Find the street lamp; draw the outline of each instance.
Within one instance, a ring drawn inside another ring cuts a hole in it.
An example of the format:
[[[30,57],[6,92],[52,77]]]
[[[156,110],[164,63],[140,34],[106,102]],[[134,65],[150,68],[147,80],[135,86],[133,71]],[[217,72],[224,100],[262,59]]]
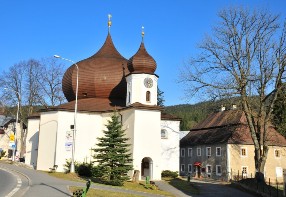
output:
[[[19,116],[19,110],[21,97],[18,91],[16,91],[12,89],[4,88],[4,90],[7,90],[15,92],[18,96],[17,110],[16,119],[16,125],[15,123],[16,127],[15,125],[14,137],[14,139],[15,137],[14,142],[16,141],[15,146],[14,144],[13,152],[12,161],[15,161],[15,154],[17,142],[17,127]]]
[[[78,90],[78,75],[79,69],[77,64],[73,61],[69,59],[64,58],[58,55],[54,55],[55,58],[59,58],[63,60],[71,62],[75,65],[77,69],[76,84],[76,96],[75,103],[74,120],[74,125],[73,134],[72,141],[73,139],[72,148],[72,159],[71,163],[70,172],[73,173],[75,172],[74,158],[75,152],[75,142],[76,126],[77,110],[77,106]]]

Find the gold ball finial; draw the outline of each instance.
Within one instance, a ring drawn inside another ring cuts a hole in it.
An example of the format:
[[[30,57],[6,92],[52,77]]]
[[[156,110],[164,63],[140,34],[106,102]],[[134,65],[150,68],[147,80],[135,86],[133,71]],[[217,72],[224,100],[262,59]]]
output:
[[[108,14],[108,27],[110,28],[112,23],[111,20],[112,15],[110,14]]]
[[[142,26],[142,28],[141,32],[142,38],[143,38],[145,34],[144,30],[144,26]]]

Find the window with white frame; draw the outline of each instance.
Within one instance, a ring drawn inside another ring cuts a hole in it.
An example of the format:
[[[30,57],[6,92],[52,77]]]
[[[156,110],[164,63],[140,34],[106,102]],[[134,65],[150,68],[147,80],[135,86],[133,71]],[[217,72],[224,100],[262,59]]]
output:
[[[211,174],[212,172],[211,165],[206,165],[206,172],[207,174]]]
[[[197,148],[197,156],[201,156],[201,148]]]
[[[188,157],[192,157],[193,154],[192,149],[193,148],[188,148]]]
[[[221,156],[221,147],[216,147],[216,156]]]
[[[168,138],[167,131],[164,129],[162,129],[161,132],[161,139],[167,139]]]
[[[247,148],[245,147],[241,147],[240,151],[240,155],[243,157],[246,157],[247,155]]]
[[[243,178],[247,178],[248,171],[248,167],[246,166],[242,166],[242,176]]]
[[[283,176],[283,172],[282,167],[276,167],[276,177],[279,178],[277,177],[282,177]]]
[[[211,156],[211,147],[206,147],[206,156],[209,156],[207,157]]]
[[[280,158],[280,154],[281,156],[280,151],[279,149],[278,149],[274,149],[274,154],[275,158]]]
[[[188,164],[188,172],[190,172],[191,174],[192,170],[192,164]]]
[[[185,149],[182,148],[181,151],[181,157],[185,157]]]
[[[222,172],[221,165],[216,165],[216,175],[221,176]]]
[[[185,165],[183,164],[181,164],[181,172],[185,172]]]

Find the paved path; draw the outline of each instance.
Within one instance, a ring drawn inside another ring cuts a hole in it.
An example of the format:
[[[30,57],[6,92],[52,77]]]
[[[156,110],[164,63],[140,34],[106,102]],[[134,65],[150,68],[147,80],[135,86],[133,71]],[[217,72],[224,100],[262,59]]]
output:
[[[26,168],[21,166],[13,165],[1,162],[0,167],[19,174],[19,175],[23,181],[23,185],[17,193],[12,196],[17,197],[32,197],[36,196],[47,197],[57,197],[72,196],[68,189],[69,186],[76,186],[85,187],[85,182],[77,182],[60,179],[50,176],[46,173]],[[194,185],[200,189],[200,195],[192,195],[192,197],[229,197],[227,196],[236,197],[251,197],[251,195],[243,192],[237,189],[227,186],[228,183],[219,182],[215,181],[210,181],[190,180]],[[104,190],[117,192],[124,193],[136,194],[141,196],[152,197],[159,197],[163,195],[157,195],[115,187],[103,185],[92,184],[91,187],[92,188],[100,190]],[[156,181],[156,185],[162,190],[172,193],[177,197],[187,197],[191,196],[184,193],[175,188],[164,181]]]

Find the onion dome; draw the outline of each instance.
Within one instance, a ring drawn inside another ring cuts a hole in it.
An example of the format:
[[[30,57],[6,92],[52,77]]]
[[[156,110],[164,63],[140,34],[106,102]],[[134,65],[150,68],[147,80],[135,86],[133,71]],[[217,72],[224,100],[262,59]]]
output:
[[[144,33],[143,28],[145,27],[142,27],[142,41],[140,46],[139,49],[136,54],[129,59],[128,64],[128,68],[130,72],[135,73],[145,73],[154,74],[155,71],[157,66],[156,63],[156,62],[152,56],[148,54],[143,41]]]
[[[89,98],[104,98],[125,99],[126,97],[127,86],[125,78],[125,75],[129,73],[127,69],[127,61],[117,50],[114,45],[111,37],[109,31],[105,42],[98,52],[92,56],[75,64],[68,68],[64,75],[62,82],[63,86],[63,91],[66,98],[69,102],[75,100],[76,88],[77,70],[76,65],[78,65],[78,70],[79,74],[78,79],[78,99]]]

